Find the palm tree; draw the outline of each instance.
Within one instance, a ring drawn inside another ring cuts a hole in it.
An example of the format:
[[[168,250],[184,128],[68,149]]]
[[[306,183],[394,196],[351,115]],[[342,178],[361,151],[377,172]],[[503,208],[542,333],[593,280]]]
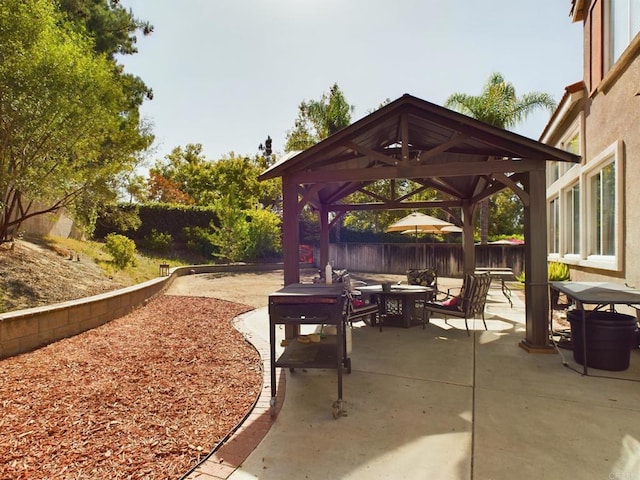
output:
[[[476,119],[500,128],[509,129],[526,119],[528,115],[538,108],[545,108],[552,113],[556,107],[556,103],[552,96],[546,93],[538,92],[531,92],[518,97],[512,83],[505,80],[501,73],[493,72],[485,84],[481,94],[477,96],[460,93],[454,93],[445,102],[445,107],[453,109]],[[488,199],[481,203],[481,243],[487,243],[488,231]]]

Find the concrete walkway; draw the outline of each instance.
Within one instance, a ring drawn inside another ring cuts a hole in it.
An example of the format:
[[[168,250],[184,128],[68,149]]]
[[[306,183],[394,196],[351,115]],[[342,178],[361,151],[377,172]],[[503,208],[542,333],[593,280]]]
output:
[[[433,319],[426,329],[388,327],[381,331],[358,323],[353,330],[352,373],[343,377],[347,416],[334,420],[330,408],[338,393],[335,370],[282,371],[279,392],[281,408],[275,421],[269,418],[268,315],[265,307],[239,318],[238,326],[265,356],[265,390],[250,418],[218,451],[187,478],[198,479],[229,478],[233,480],[269,479],[497,479],[640,479],[640,351],[633,350],[630,368],[620,373],[591,369],[587,377],[581,375],[582,367],[573,361],[571,350],[560,350],[560,354],[528,354],[517,345],[524,336],[524,304],[521,294],[515,295],[512,309],[498,288],[491,288],[487,310],[487,332],[477,320],[470,337],[466,334],[463,321]]]

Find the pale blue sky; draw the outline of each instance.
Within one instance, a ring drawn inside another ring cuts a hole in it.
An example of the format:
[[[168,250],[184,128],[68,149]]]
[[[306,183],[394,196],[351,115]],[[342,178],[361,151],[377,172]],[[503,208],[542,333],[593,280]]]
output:
[[[158,145],[152,160],[163,157],[177,146],[201,142],[206,158],[217,159],[230,151],[252,156],[268,134],[272,136],[274,153],[282,153],[287,131],[293,127],[300,101],[320,98],[336,81],[354,110],[353,121],[363,117],[387,98],[394,100],[406,93],[440,105],[454,92],[477,95],[492,72],[499,72],[514,85],[518,94],[542,90],[560,99],[566,86],[582,78],[582,24],[570,22],[571,0],[185,0],[122,0],[120,4],[132,9],[136,17],[151,22],[156,29],[150,37],[139,37],[137,54],[120,60],[129,72],[140,76],[154,91],[155,97],[142,108],[143,115],[152,122]],[[515,131],[537,140],[550,115],[545,112],[535,115]]]

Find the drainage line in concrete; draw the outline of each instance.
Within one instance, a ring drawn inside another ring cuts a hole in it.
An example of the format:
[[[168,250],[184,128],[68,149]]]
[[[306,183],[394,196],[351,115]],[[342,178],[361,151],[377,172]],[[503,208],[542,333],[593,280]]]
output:
[[[470,479],[474,479],[474,468],[475,446],[475,436],[476,414],[476,353],[477,333],[475,328],[473,334],[472,356],[473,360],[472,365],[472,406],[471,447],[470,475]]]

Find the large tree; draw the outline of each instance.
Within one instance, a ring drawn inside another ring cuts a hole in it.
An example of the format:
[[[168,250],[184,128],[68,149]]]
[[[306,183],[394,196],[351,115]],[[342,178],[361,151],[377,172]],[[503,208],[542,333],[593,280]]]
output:
[[[119,0],[58,0],[59,9],[66,13],[69,21],[92,36],[94,40],[94,48],[97,53],[104,54],[113,59],[116,54],[130,54],[137,53],[136,42],[136,32],[141,31],[145,36],[153,32],[153,26],[148,22],[137,19],[133,14],[131,10],[127,10],[119,4]]]
[[[47,0],[5,0],[0,5],[0,152],[0,243],[10,241],[23,221],[33,216],[56,211],[64,207],[87,224],[91,223],[101,202],[114,198],[119,176],[136,162],[135,154],[149,146],[152,137],[140,122],[136,102],[131,95],[132,78],[124,75],[108,55],[95,53],[94,40],[85,31],[72,24]]]
[[[310,147],[350,124],[354,107],[349,105],[336,82],[330,89],[329,93],[324,93],[319,100],[302,101],[298,108],[298,115],[293,129],[287,132],[285,150],[287,152],[306,149]]]
[[[556,108],[556,103],[550,94],[539,92],[531,92],[517,97],[515,88],[511,82],[507,82],[500,73],[492,73],[484,86],[480,95],[470,95],[462,93],[454,93],[445,101],[445,106],[492,125],[505,129],[511,128],[523,121],[534,111],[540,108],[544,108],[551,112]],[[487,199],[481,206],[481,243],[487,243],[489,227],[489,203]]]

